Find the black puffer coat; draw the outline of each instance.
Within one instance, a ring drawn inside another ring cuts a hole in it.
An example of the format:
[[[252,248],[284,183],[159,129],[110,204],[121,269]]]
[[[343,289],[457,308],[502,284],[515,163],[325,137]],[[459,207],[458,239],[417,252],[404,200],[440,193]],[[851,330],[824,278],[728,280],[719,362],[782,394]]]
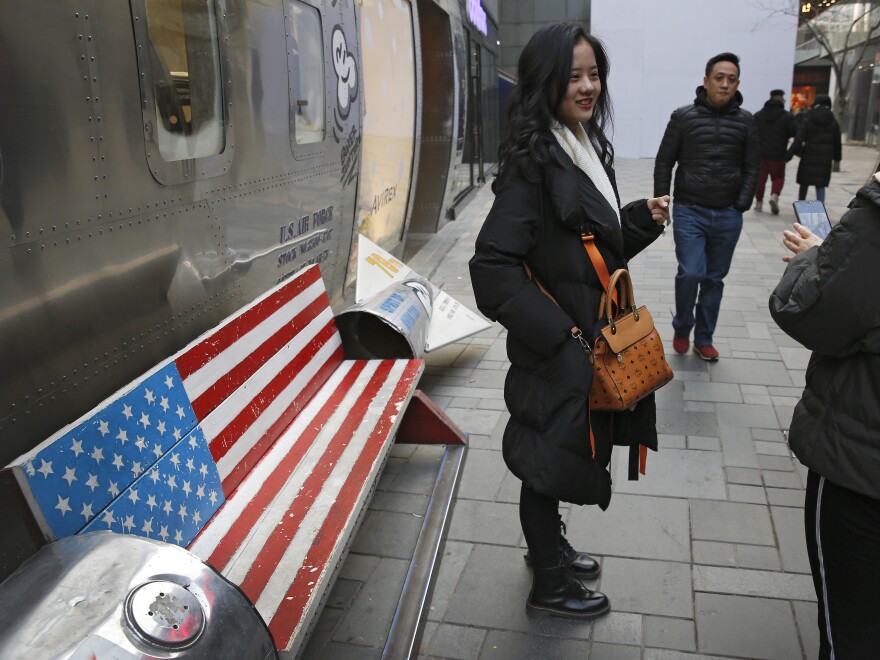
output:
[[[754,115],[754,122],[759,137],[761,158],[772,160],[785,160],[789,140],[797,134],[797,127],[791,114],[785,110],[783,102],[775,99],[770,99],[764,103],[764,107]]]
[[[738,91],[732,100],[721,108],[715,108],[708,103],[706,89],[699,86],[693,104],[679,108],[672,113],[656,157],[654,172],[654,197],[670,194],[673,168],[677,162],[674,193],[676,201],[716,208],[732,206],[741,212],[749,210],[756,186],[760,163],[759,144],[751,113],[741,108],[743,97]]]
[[[838,123],[829,107],[821,105],[812,108],[807,112],[800,129],[788,152],[788,156],[799,155],[800,159],[796,179],[798,184],[825,187],[829,184],[832,170],[832,161],[841,161],[841,135]]]
[[[820,247],[808,250],[792,260],[770,299],[770,313],[782,329],[813,352],[806,374],[806,387],[792,418],[789,441],[792,449],[804,465],[839,485],[880,500],[880,299],[875,290],[880,278],[880,183],[873,181],[861,189],[850,205],[850,209]]]
[[[645,200],[631,203],[621,210],[622,229],[612,209],[590,179],[557,147],[563,165],[548,164],[533,175],[541,180],[534,184],[513,169],[507,174],[477,239],[475,255],[470,262],[470,272],[478,308],[490,319],[499,321],[508,331],[507,346],[511,366],[505,383],[505,400],[511,415],[503,440],[503,455],[510,470],[536,492],[576,504],[596,504],[607,508],[611,493],[608,469],[612,444],[645,444],[656,451],[656,408],[652,396],[641,401],[634,411],[620,414],[594,413],[589,420],[588,398],[593,372],[579,343],[569,333],[573,326],[587,329],[595,326],[602,288],[580,239],[581,226],[595,231],[597,245],[611,273],[653,241],[663,230],[653,222]],[[557,306],[528,279],[522,264],[526,261],[562,306]],[[592,458],[589,437],[590,421],[597,441],[597,458]],[[609,175],[614,185],[613,169]]]

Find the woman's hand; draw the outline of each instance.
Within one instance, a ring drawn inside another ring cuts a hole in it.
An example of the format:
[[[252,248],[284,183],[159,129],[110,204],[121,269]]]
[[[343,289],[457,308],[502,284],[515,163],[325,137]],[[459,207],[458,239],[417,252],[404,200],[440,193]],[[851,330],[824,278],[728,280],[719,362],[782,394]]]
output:
[[[795,231],[785,230],[783,233],[783,244],[795,255],[801,254],[811,248],[821,245],[823,241],[808,229],[799,223],[794,223],[793,227]],[[783,261],[788,262],[794,257],[791,255],[781,257]]]
[[[652,198],[647,201],[648,208],[651,213],[652,218],[657,225],[669,225],[671,221],[669,211],[669,205],[670,199],[669,195],[665,195],[657,198]]]

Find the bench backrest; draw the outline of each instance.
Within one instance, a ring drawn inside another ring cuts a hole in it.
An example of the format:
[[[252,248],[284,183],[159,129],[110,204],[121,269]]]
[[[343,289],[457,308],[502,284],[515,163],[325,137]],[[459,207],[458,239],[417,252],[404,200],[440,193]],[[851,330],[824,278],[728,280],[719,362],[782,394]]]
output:
[[[319,269],[314,265],[262,296],[61,431],[10,464],[41,529],[49,539],[101,529],[137,533],[186,546],[345,357]]]

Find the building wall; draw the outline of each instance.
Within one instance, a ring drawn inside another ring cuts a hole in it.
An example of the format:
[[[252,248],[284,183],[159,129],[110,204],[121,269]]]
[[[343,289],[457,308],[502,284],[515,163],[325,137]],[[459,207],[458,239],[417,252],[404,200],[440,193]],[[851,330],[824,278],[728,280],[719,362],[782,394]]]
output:
[[[534,32],[543,25],[559,20],[579,20],[589,25],[590,19],[590,0],[497,0],[499,21],[500,27],[501,55],[499,67],[515,76],[520,52]]]
[[[797,24],[797,16],[782,16],[754,5],[789,7],[789,0],[764,0],[760,3],[719,0],[681,0],[659,3],[642,0],[592,0],[591,17],[592,32],[606,43],[611,63],[609,87],[613,100],[615,115],[613,142],[618,157],[654,157],[671,113],[676,108],[693,101],[696,87],[702,83],[706,60],[719,52],[732,51],[741,57],[741,92],[744,97],[743,107],[753,112],[760,110],[773,88],[790,89],[792,84]],[[502,16],[509,3],[502,2]]]

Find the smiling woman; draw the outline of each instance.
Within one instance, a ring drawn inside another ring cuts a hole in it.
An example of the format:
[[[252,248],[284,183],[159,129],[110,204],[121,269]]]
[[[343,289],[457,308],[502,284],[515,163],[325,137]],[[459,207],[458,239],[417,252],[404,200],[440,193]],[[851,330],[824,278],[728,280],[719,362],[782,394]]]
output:
[[[505,385],[505,402],[512,415],[504,434],[503,456],[511,472],[521,480],[520,517],[535,582],[526,604],[531,613],[588,619],[600,616],[611,608],[606,595],[588,589],[579,578],[597,578],[602,568],[589,554],[575,550],[563,536],[564,524],[559,514],[559,501],[608,507],[611,495],[610,461],[613,444],[644,444],[657,449],[654,395],[640,401],[636,409],[620,413],[599,413],[588,408],[593,372],[579,340],[581,327],[591,336],[603,292],[600,278],[585,254],[581,236],[591,235],[609,271],[627,267],[627,261],[658,237],[668,216],[668,197],[633,202],[621,208],[615,185],[612,146],[605,133],[611,114],[607,82],[609,63],[602,43],[576,23],[562,21],[537,31],[523,49],[518,65],[519,84],[511,94],[507,134],[499,150],[499,174],[493,186],[497,197],[478,237],[470,269],[477,305],[486,316],[501,323],[508,331],[507,346],[511,365]],[[539,289],[539,280],[553,296],[556,304]]]

